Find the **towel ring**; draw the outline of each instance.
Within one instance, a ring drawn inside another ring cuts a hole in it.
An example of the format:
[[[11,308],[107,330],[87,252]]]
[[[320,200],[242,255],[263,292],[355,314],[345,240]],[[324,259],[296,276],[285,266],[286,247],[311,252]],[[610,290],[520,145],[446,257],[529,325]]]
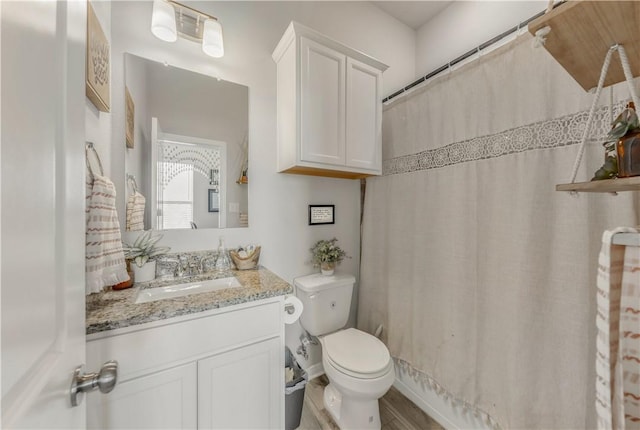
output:
[[[93,179],[94,173],[90,159],[89,154],[89,150],[93,153],[96,160],[98,164],[100,177],[104,175],[103,167],[99,156],[94,146],[93,142],[86,142],[85,149],[85,155],[89,172]]]
[[[127,174],[127,179],[131,188],[132,194],[137,193],[139,190],[135,176],[131,174]]]

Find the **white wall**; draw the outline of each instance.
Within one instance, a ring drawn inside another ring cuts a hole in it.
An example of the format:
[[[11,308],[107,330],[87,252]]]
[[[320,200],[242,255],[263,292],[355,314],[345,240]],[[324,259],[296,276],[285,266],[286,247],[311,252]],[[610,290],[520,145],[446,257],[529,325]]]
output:
[[[203,54],[198,44],[181,39],[171,44],[156,39],[150,32],[151,2],[112,2],[112,93],[114,108],[112,122],[113,146],[119,160],[124,161],[124,140],[114,138],[124,134],[124,96],[119,89],[123,86],[122,55],[126,52],[249,86],[249,229],[167,231],[163,241],[175,251],[216,249],[218,236],[223,234],[229,247],[250,242],[262,245],[261,264],[291,283],[294,277],[313,272],[309,250],[315,241],[335,237],[352,258],[344,261],[338,270],[357,274],[359,266],[359,238],[360,186],[358,181],[282,174],[276,173],[276,66],[271,57],[272,52],[290,21],[295,20],[376,58],[390,66],[384,75],[385,94],[413,79],[415,71],[415,32],[367,2],[186,2],[191,6],[218,17],[223,26],[225,41],[225,56],[221,59],[214,59]],[[308,204],[334,204],[336,208],[336,225],[308,226]],[[122,162],[110,167],[113,178],[125,178]],[[300,333],[287,329],[287,336],[295,341]],[[318,361],[319,353],[316,349],[309,358],[312,363]]]
[[[416,77],[423,76],[498,35],[522,22],[541,11],[546,9],[547,1],[543,0],[535,1],[456,1],[418,29],[416,44]]]
[[[105,172],[109,176],[108,172],[111,172],[114,157],[117,160],[115,164],[119,163],[120,153],[112,148],[111,141],[111,114],[106,112],[100,112],[87,97],[86,99],[85,120],[85,131],[86,141],[94,142],[94,147],[98,153]],[[93,8],[99,21],[103,31],[107,39],[111,41],[111,12],[110,3],[101,1],[90,1],[89,3]],[[111,88],[111,104],[113,107],[113,85]]]

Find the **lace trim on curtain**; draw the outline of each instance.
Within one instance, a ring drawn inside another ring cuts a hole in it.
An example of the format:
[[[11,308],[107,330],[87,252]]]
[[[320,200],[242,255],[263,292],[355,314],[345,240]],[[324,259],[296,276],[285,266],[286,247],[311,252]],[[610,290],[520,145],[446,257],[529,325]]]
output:
[[[556,119],[548,120],[522,126],[491,135],[483,136],[449,144],[438,148],[398,157],[383,161],[382,172],[383,176],[427,170],[477,160],[494,158],[506,155],[539,149],[544,149],[568,146],[580,143],[584,130],[587,125],[588,111],[583,111]],[[625,106],[624,102],[613,106],[613,115],[610,114],[609,107],[602,107],[597,109],[594,114],[591,140],[603,141],[611,127],[611,121]]]
[[[448,391],[433,378],[425,373],[416,369],[408,362],[393,356],[394,363],[400,371],[410,376],[415,381],[425,385],[440,397],[451,405],[454,409],[461,408],[463,414],[473,414],[477,420],[481,420],[490,428],[496,430],[501,430],[502,426],[492,417],[488,413],[469,402],[458,398]]]

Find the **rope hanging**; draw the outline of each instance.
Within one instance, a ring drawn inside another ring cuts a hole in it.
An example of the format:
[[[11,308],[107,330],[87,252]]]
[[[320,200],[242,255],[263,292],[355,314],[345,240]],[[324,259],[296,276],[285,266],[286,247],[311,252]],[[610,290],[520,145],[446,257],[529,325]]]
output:
[[[609,68],[613,52],[618,51],[623,70],[630,93],[635,106],[640,106],[636,92],[632,81],[633,77],[630,66],[629,61],[623,46],[616,44],[609,49],[605,57],[597,87],[595,93],[593,102],[590,109],[585,129],[584,128],[583,136],[578,149],[578,153],[571,173],[570,183],[575,183],[575,179],[584,154],[586,141],[591,129],[593,116],[602,90],[604,86],[604,82]]]

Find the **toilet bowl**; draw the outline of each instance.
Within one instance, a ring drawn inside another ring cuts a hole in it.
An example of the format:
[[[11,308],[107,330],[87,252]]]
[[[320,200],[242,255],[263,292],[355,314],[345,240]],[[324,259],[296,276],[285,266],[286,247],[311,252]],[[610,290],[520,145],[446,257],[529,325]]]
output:
[[[377,429],[381,427],[378,399],[386,393],[393,383],[395,375],[393,362],[385,345],[376,338],[364,332],[351,328],[320,338],[322,349],[322,361],[325,373],[330,382],[325,389],[323,399],[325,407],[331,416],[341,429]]]
[[[342,430],[357,429],[380,429],[381,425],[379,413],[378,401],[389,389],[393,383],[395,375],[393,362],[386,346],[377,338],[365,332],[352,328],[343,329],[348,320],[352,294],[355,278],[350,275],[341,275],[327,276],[315,274],[294,279],[296,294],[304,306],[300,321],[304,329],[319,339],[322,350],[322,364],[329,383],[324,391],[324,405],[335,422]]]

